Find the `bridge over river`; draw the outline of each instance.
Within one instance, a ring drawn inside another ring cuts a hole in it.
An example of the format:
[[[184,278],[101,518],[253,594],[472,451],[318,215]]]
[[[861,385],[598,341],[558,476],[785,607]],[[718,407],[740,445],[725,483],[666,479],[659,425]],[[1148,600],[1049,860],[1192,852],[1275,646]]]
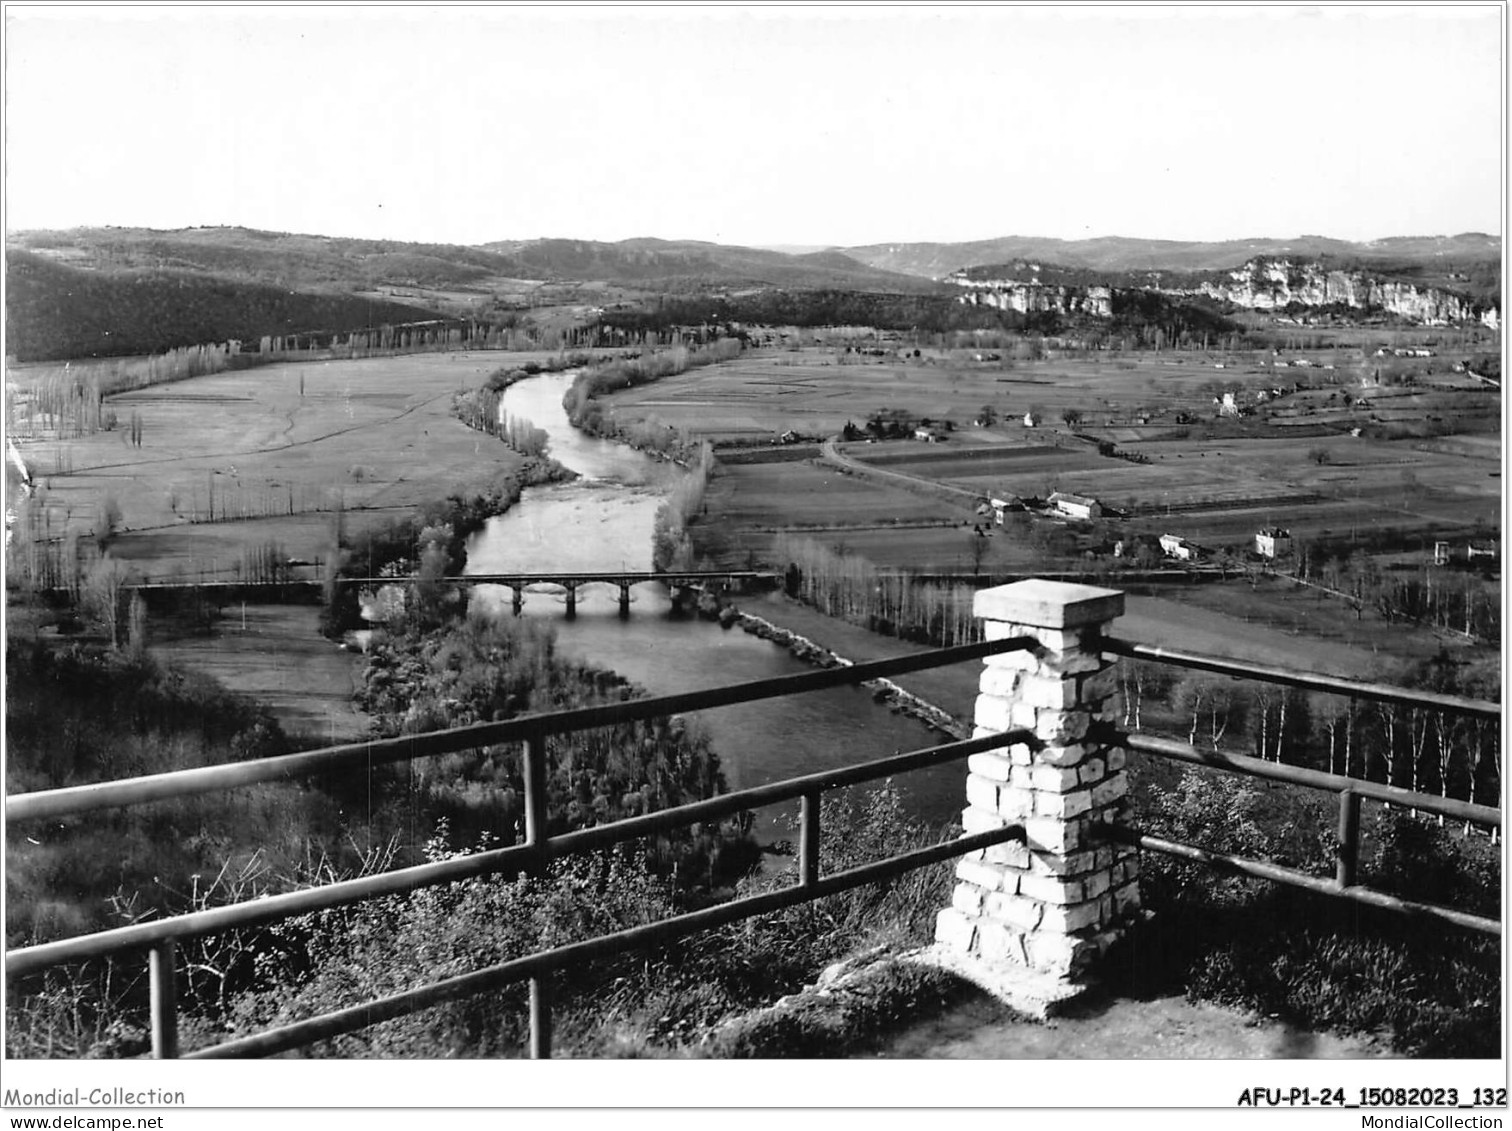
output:
[[[466,586],[493,585],[511,588],[513,611],[520,613],[528,586],[552,585],[565,591],[567,616],[575,616],[578,589],[589,584],[608,584],[618,586],[620,615],[628,616],[632,586],[658,582],[674,590],[696,588],[711,584],[730,584],[777,579],[781,575],[772,570],[650,571],[624,569],[570,572],[535,571],[508,573],[482,573],[443,577],[437,583]],[[147,595],[197,592],[225,600],[282,601],[318,593],[325,583],[319,579],[290,579],[278,581],[145,582],[126,586],[122,589]],[[407,584],[415,579],[406,577],[339,577],[338,584],[347,587],[381,587]]]
[[[621,570],[566,573],[536,572],[493,574],[472,574],[446,580],[474,585],[483,584],[506,586],[512,590],[512,607],[517,614],[521,611],[525,590],[532,585],[550,585],[562,588],[566,596],[566,613],[570,617],[575,616],[577,589],[582,586],[597,583],[617,585],[619,592],[619,611],[622,616],[628,616],[630,604],[630,590],[634,585],[646,583],[661,583],[674,590],[700,587],[707,584],[771,580],[781,576],[774,571],[642,571]]]

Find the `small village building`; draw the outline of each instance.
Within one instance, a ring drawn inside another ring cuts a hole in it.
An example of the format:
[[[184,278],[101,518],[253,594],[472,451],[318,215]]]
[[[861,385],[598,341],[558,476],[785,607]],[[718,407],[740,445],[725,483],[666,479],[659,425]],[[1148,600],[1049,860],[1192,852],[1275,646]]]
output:
[[[919,427],[913,433],[915,439],[931,443],[941,442],[947,438],[944,430],[932,427]]]
[[[1168,533],[1160,536],[1159,543],[1161,550],[1167,557],[1182,561],[1196,561],[1200,555],[1200,549],[1180,536]]]
[[[1032,412],[1026,412],[1023,418],[1023,427],[1030,428],[1037,426],[1038,420]]]
[[[1277,527],[1257,531],[1254,540],[1255,552],[1261,556],[1272,559],[1290,554],[1292,550],[1292,537],[1289,530]]]
[[[1006,514],[1012,511],[1025,511],[1027,508],[1023,500],[1016,495],[1008,494],[1000,497],[994,496],[988,501],[995,523],[1001,526],[1004,522]]]
[[[1103,509],[1100,503],[1095,499],[1062,492],[1053,492],[1047,501],[1050,509],[1063,516],[1081,519],[1094,519],[1102,517]]]

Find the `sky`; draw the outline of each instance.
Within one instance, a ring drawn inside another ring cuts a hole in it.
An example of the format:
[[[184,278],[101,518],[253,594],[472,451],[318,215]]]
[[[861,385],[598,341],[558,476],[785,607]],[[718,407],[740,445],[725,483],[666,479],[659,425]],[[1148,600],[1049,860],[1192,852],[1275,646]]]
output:
[[[5,9],[5,226],[8,231],[102,225],[172,228],[221,224],[342,236],[457,243],[556,236],[608,240],[645,236],[754,245],[834,245],[982,239],[1013,234],[1071,239],[1111,235],[1188,240],[1325,235],[1344,239],[1502,231],[1504,9],[1500,6],[865,7],[314,7],[61,8],[10,4]]]

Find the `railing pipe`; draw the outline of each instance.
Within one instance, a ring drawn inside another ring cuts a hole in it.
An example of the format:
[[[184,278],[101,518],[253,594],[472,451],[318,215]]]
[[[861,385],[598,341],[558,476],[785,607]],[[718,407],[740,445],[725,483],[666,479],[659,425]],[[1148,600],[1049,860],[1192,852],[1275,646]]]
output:
[[[553,858],[608,847],[616,843],[653,835],[688,824],[719,820],[750,809],[793,800],[812,790],[833,788],[938,765],[1031,737],[1022,731],[950,743],[744,790],[695,803],[552,837],[534,849],[526,844],[487,851],[238,904],[133,925],[10,951],[5,956],[5,972],[13,978],[55,965],[152,945],[164,939],[191,937],[260,924],[389,895],[402,895],[423,887],[473,878],[487,873],[528,870],[543,852]]]
[[[550,1059],[552,1050],[552,1027],[551,982],[549,974],[542,973],[529,978],[529,999],[530,1059]]]
[[[547,805],[548,795],[545,734],[538,729],[525,736],[522,752],[525,805],[525,844],[531,851],[536,863],[535,872],[541,872],[549,859],[549,846],[547,842]]]
[[[154,1059],[175,1059],[179,1056],[178,1041],[176,976],[176,947],[173,939],[164,939],[149,950],[149,984],[152,1055]]]
[[[1015,825],[974,834],[826,876],[810,889],[796,885],[538,953],[385,998],[193,1052],[186,1059],[246,1058],[267,1056],[360,1030],[374,1024],[580,963],[590,963],[633,950],[666,943],[683,936],[838,893],[997,844],[1024,839],[1023,827]]]
[[[1342,891],[1351,887],[1356,883],[1361,807],[1361,795],[1352,789],[1346,789],[1339,794],[1338,838],[1335,885]]]
[[[975,643],[922,653],[672,695],[626,701],[362,743],[348,744],[281,756],[7,797],[4,814],[10,823],[164,800],[323,772],[411,760],[422,757],[499,744],[519,743],[538,730],[562,733],[631,722],[853,684],[1030,648],[1035,641],[1025,637]]]
[[[1407,914],[1430,918],[1485,933],[1499,936],[1502,932],[1500,921],[1441,906],[1407,900],[1362,886],[1352,886],[1342,889],[1335,882],[1269,863],[1252,860],[1143,834],[1137,830],[1117,824],[1103,824],[1096,827],[1100,837],[1140,848],[1201,863],[1220,871],[1251,876],[1333,897]]]
[[[1231,659],[1206,656],[1134,642],[1114,637],[1106,637],[1100,642],[1103,652],[1126,657],[1331,693],[1340,695],[1417,707],[1427,707],[1490,718],[1501,718],[1501,705],[1495,702],[1400,688],[1384,684],[1362,682]]]
[[[1336,794],[1349,789],[1362,797],[1406,808],[1415,808],[1494,828],[1501,827],[1502,815],[1498,808],[1408,790],[1397,787],[1264,760],[1250,756],[1197,748],[1187,743],[1139,734],[1127,734],[1120,739],[1127,748],[1165,758],[1298,785]]]
[[[812,888],[818,883],[820,876],[821,826],[821,798],[818,790],[803,793],[801,800],[800,823],[799,871],[801,885],[806,888]]]

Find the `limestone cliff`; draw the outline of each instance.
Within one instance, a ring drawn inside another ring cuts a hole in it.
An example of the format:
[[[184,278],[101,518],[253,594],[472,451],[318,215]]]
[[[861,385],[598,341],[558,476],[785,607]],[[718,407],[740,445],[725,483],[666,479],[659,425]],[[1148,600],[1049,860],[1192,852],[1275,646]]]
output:
[[[1024,313],[1038,312],[1079,313],[1102,317],[1112,317],[1112,288],[1105,286],[1075,286],[1017,282],[1010,280],[967,280],[953,277],[952,281],[970,290],[960,298],[962,302]]]
[[[1425,324],[1438,325],[1486,320],[1488,325],[1499,325],[1499,315],[1494,306],[1483,305],[1456,293],[1400,281],[1377,278],[1362,270],[1336,270],[1314,261],[1299,261],[1283,258],[1258,257],[1199,286],[1196,292],[1256,310],[1282,309],[1292,304],[1312,307],[1338,305],[1366,311],[1380,311]]]
[[[1450,291],[1374,274],[1361,268],[1338,268],[1313,260],[1259,256],[1228,272],[1182,273],[1179,278],[1148,271],[1140,279],[1125,271],[1105,285],[1067,278],[1089,272],[1019,261],[999,267],[965,268],[948,276],[947,281],[967,290],[959,301],[1025,313],[1045,311],[1112,317],[1114,291],[1150,291],[1179,296],[1201,295],[1253,310],[1282,310],[1291,306],[1314,307],[1339,306],[1369,312],[1385,313],[1427,325],[1444,325],[1477,321],[1499,330],[1499,311],[1495,305]]]

